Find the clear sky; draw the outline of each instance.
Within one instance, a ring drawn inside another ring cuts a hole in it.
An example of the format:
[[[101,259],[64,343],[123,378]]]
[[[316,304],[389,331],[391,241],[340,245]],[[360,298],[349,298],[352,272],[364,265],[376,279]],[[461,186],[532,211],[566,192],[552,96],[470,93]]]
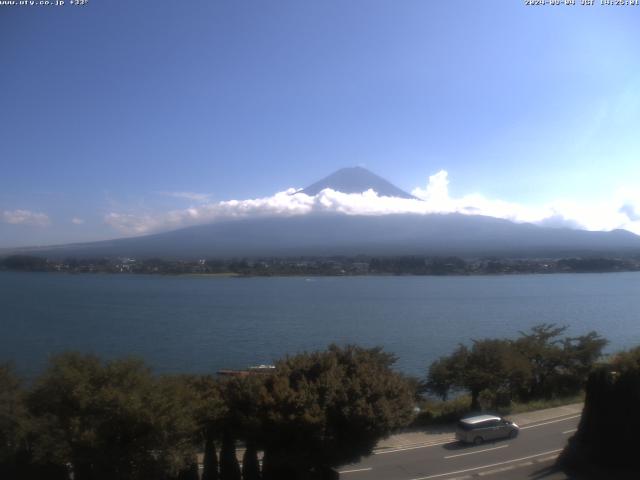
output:
[[[448,195],[454,199],[477,197],[521,210],[541,209],[589,228],[613,228],[627,225],[613,214],[621,208],[630,221],[640,219],[640,6],[572,6],[525,6],[523,1],[376,1],[153,1],[90,0],[86,6],[0,6],[0,247],[102,239],[177,227],[190,215],[202,218],[200,208],[216,209],[219,201],[265,198],[289,188],[301,188],[343,166],[363,165],[406,190],[426,189],[428,178],[443,170],[448,174]],[[599,212],[598,221],[583,218],[585,209]],[[532,219],[525,215],[505,214],[507,218]]]

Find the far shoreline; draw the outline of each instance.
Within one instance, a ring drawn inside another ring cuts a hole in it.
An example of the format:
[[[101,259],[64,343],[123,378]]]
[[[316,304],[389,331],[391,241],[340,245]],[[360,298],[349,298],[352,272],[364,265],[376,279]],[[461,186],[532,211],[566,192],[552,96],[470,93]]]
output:
[[[524,257],[509,257],[505,255],[473,257],[410,255],[373,257],[364,255],[319,257],[273,257],[232,259],[226,258],[174,259],[122,257],[69,258],[65,259],[47,258],[28,255],[16,255],[0,258],[0,271],[15,271],[75,273],[134,274],[165,275],[182,275],[216,277],[330,277],[353,276],[481,276],[574,273],[607,273],[640,271],[640,254],[633,256],[612,256]]]
[[[296,278],[309,279],[332,278],[405,278],[409,277],[416,278],[422,277],[437,278],[453,277],[457,278],[480,277],[508,277],[543,276],[606,274],[640,273],[640,270],[593,271],[543,272],[483,273],[419,274],[399,273],[401,274],[385,273],[347,274],[273,274],[269,275],[263,274],[241,274],[232,272],[218,273],[162,273],[140,272],[106,272],[102,271],[82,272],[55,271],[51,270],[43,271],[31,271],[2,269],[0,273],[49,274],[57,274],[71,276],[89,275],[100,276],[152,277],[191,278],[234,278],[238,279],[261,278]]]

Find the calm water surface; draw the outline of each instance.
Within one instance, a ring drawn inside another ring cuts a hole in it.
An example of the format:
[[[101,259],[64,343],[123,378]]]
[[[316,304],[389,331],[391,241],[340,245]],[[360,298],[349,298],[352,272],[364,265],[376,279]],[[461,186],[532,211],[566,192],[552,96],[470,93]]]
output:
[[[269,363],[286,353],[326,347],[330,342],[381,345],[399,356],[398,368],[408,373],[422,375],[430,361],[451,351],[457,344],[474,338],[518,336],[518,332],[543,322],[569,325],[569,334],[581,334],[595,329],[611,341],[608,351],[640,344],[640,273],[458,277],[389,277],[245,278],[146,276],[0,272],[0,361],[12,360],[23,375],[31,376],[40,372],[50,354],[70,349],[94,352],[108,358],[130,354],[141,356],[159,372],[213,372],[221,368],[242,368],[252,364]]]

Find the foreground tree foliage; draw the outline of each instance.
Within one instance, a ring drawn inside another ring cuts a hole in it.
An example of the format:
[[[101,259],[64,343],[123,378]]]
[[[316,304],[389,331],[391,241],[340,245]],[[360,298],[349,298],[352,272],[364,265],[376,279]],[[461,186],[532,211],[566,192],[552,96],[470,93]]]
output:
[[[355,460],[371,452],[378,439],[410,421],[415,393],[403,376],[390,370],[396,358],[378,349],[331,346],[328,350],[288,357],[277,363],[276,373],[219,380],[211,377],[190,375],[156,376],[138,359],[123,359],[106,362],[92,355],[66,353],[53,358],[48,369],[26,390],[8,366],[0,366],[0,478],[10,480],[33,479],[62,480],[194,480],[199,478],[198,455],[203,454],[202,480],[310,479],[333,478],[332,467]],[[238,461],[236,446],[244,447],[242,469]],[[258,452],[265,452],[261,469]]]
[[[577,433],[571,438],[560,459],[561,465],[580,474],[584,478],[640,478],[640,468],[637,461],[638,442],[637,437],[640,425],[640,347],[616,355],[608,365],[601,366],[590,375],[587,383],[585,405]]]
[[[265,378],[261,376],[253,376],[229,378],[220,382],[221,395],[225,402],[226,414],[222,420],[220,427],[223,436],[221,456],[220,475],[221,480],[238,480],[241,476],[245,480],[260,478],[260,472],[257,447],[263,443],[264,434],[261,420],[262,408],[260,400],[265,394]],[[242,475],[236,453],[236,444],[238,440],[242,441],[245,447],[243,458]]]
[[[29,416],[24,401],[24,393],[20,381],[15,375],[10,365],[0,365],[0,478],[11,478],[17,475],[26,459],[27,450],[26,446],[29,427]]]
[[[431,364],[423,390],[445,399],[453,389],[469,391],[472,400],[471,410],[481,409],[481,398],[485,399],[485,406],[492,408],[508,405],[514,398],[523,401],[575,394],[581,390],[588,375],[596,361],[600,358],[607,342],[594,331],[582,336],[560,338],[567,328],[544,323],[532,328],[530,332],[524,333],[517,340],[501,339],[473,340],[471,347],[461,345],[450,355],[441,358]]]
[[[343,348],[332,346],[325,352],[317,352],[289,357],[277,363],[276,374],[266,379],[260,401],[262,414],[265,457],[264,479],[294,479],[325,478],[331,467],[356,461],[362,456],[370,453],[378,440],[409,421],[412,413],[413,393],[405,379],[390,369],[396,358],[378,348],[367,349],[351,346]]]
[[[36,457],[57,465],[69,465],[75,480],[94,479],[134,479],[149,478],[150,473],[156,478],[174,478],[189,467],[195,457],[197,428],[193,414],[196,398],[184,379],[166,377],[154,378],[140,360],[127,359],[104,363],[95,356],[68,353],[54,358],[50,368],[38,379],[28,398],[29,406],[36,422],[36,438],[33,447]]]
[[[203,452],[203,463],[202,480],[219,480],[219,465],[216,448],[216,444],[223,421],[228,412],[227,406],[222,398],[220,386],[213,377],[209,376],[190,377],[190,385],[196,395],[196,402],[193,413],[196,419],[198,431]]]
[[[639,346],[629,350],[620,352],[613,356],[610,361],[611,368],[613,372],[622,373],[629,372],[640,371],[640,346]]]

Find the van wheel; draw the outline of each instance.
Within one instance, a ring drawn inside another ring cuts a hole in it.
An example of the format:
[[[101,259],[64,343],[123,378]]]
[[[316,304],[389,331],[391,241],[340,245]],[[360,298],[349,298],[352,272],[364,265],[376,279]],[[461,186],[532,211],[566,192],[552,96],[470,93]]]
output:
[[[518,433],[518,431],[516,430],[511,430],[508,437],[512,439],[517,437]]]
[[[473,442],[475,445],[479,445],[483,443],[483,438],[479,436],[475,437]]]

